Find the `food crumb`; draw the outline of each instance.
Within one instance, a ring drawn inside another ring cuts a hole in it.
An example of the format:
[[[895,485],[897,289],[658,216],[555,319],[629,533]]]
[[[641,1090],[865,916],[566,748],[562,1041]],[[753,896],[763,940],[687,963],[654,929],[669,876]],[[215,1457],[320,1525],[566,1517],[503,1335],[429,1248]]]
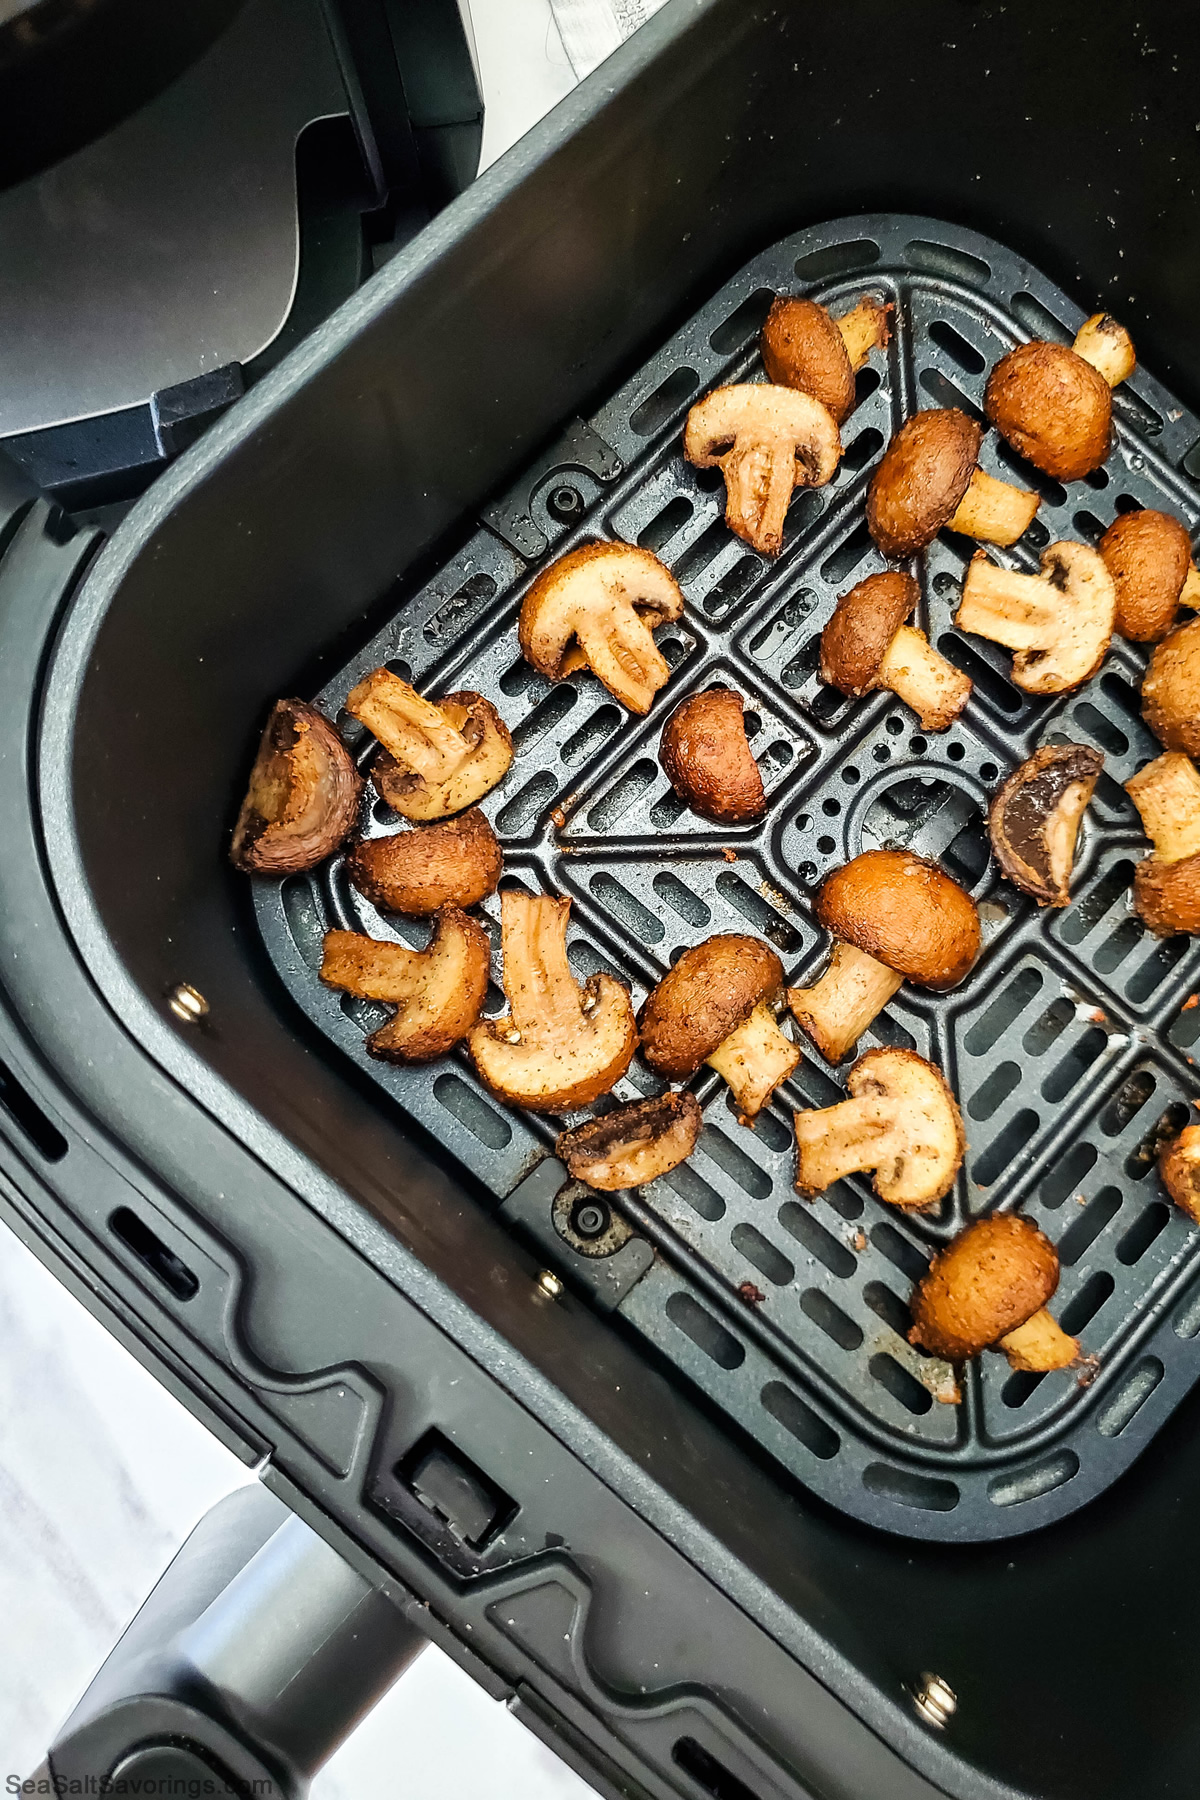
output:
[[[731,847],[724,847],[722,851],[723,856],[727,862],[733,863],[737,861],[737,853]]]
[[[565,811],[562,806],[554,808],[550,815],[551,821],[556,828],[560,830],[564,828],[566,823],[566,816]]]
[[[744,1281],[737,1288],[737,1297],[749,1306],[764,1304],[766,1296],[755,1284],[749,1281]]]
[[[1085,1195],[1081,1194],[1075,1196],[1076,1204],[1082,1206],[1087,1204],[1087,1199]]]
[[[1100,1007],[1096,1007],[1089,1012],[1088,1016],[1090,1021],[1098,1025],[1103,1024],[1107,1021],[1107,1016],[1104,1010]]]
[[[1195,1009],[1200,1003],[1200,994],[1193,993],[1187,997],[1182,1006],[1181,1011],[1185,1012]]]
[[[1089,1353],[1080,1359],[1079,1370],[1077,1377],[1077,1385],[1081,1388],[1087,1388],[1094,1382],[1100,1370],[1101,1365],[1099,1356],[1093,1353]]]
[[[865,1232],[860,1229],[856,1231],[852,1240],[853,1248],[860,1253],[865,1252],[868,1247],[868,1240]]]

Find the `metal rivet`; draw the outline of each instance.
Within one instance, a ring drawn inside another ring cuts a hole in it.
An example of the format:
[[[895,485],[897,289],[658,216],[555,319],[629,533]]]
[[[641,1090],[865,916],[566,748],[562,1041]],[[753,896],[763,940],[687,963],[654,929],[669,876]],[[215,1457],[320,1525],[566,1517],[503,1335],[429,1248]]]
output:
[[[538,1288],[546,1295],[551,1298],[556,1299],[561,1296],[564,1290],[564,1285],[561,1279],[550,1270],[541,1270],[536,1279]]]
[[[180,1022],[187,1024],[195,1024],[204,1019],[209,1013],[209,1004],[202,994],[190,984],[179,983],[170,992],[167,998],[169,1009]]]
[[[943,1677],[925,1671],[920,1677],[919,1684],[911,1694],[917,1711],[927,1724],[938,1730],[943,1730],[957,1709],[957,1696]]]

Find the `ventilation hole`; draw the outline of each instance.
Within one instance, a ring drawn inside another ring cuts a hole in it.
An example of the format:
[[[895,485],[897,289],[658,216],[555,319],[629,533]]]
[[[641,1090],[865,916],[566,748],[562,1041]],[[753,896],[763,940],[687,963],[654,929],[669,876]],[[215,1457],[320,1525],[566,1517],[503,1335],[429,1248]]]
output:
[[[598,831],[607,831],[635,804],[658,779],[658,768],[653,762],[645,759],[639,761],[604,795],[592,806],[588,814],[588,824]]]
[[[986,427],[987,422],[980,405],[966,396],[961,389],[939,370],[928,368],[921,371],[919,379],[920,386],[932,397],[938,407],[956,408]]]
[[[835,817],[839,815],[841,810],[841,805],[840,801],[834,798],[826,798],[822,804],[822,810],[825,815],[831,817]]]
[[[836,841],[831,837],[827,836],[823,836],[817,839],[817,849],[823,855],[831,855],[836,848]]]
[[[1152,952],[1126,982],[1126,995],[1136,1003],[1142,1003],[1156,990],[1191,948],[1189,939],[1182,935],[1162,941],[1157,941]]]
[[[1020,1083],[1022,1076],[1020,1066],[1012,1062],[1003,1062],[996,1067],[970,1099],[967,1109],[970,1117],[978,1121],[989,1120]]]
[[[630,428],[639,436],[650,437],[672,418],[698,387],[700,379],[696,371],[685,367],[673,371],[634,411],[629,420]]]
[[[793,1436],[822,1461],[831,1459],[840,1449],[840,1440],[836,1433],[803,1401],[782,1383],[775,1381],[767,1384],[759,1395],[764,1409]]]
[[[1037,1390],[1045,1378],[1044,1374],[1025,1371],[1018,1371],[1008,1377],[1001,1390],[1001,1398],[1005,1406],[1017,1410],[1026,1403]]]
[[[795,748],[784,740],[778,740],[770,745],[758,758],[759,766],[765,779],[769,780],[791,764],[795,756]]]
[[[1013,295],[1009,308],[1032,337],[1062,344],[1072,344],[1075,334],[1032,295],[1023,292]]]
[[[701,1350],[723,1369],[731,1370],[741,1366],[746,1353],[738,1340],[689,1294],[677,1291],[668,1298],[665,1307],[666,1316]]]
[[[886,729],[889,735],[896,736],[901,734],[904,729],[904,722],[898,717],[894,715],[888,718],[886,722]]]
[[[1092,1320],[1115,1289],[1115,1279],[1108,1271],[1094,1272],[1062,1310],[1059,1321],[1064,1331],[1071,1335],[1079,1335]]]
[[[1024,461],[1015,450],[1002,440],[995,442],[995,453],[998,461],[1022,488],[1037,490],[1047,506],[1058,509],[1067,503],[1067,491],[1057,480],[1038,469],[1031,463]]]
[[[722,517],[717,517],[683,553],[674,569],[677,580],[684,585],[689,584],[704,571],[717,555],[729,547],[729,533]]]
[[[365,741],[368,734],[365,726],[344,708],[337,712],[335,723],[340,736],[351,751],[357,750]]]
[[[1140,435],[1152,437],[1160,435],[1164,427],[1164,422],[1160,414],[1141,397],[1124,385],[1113,392],[1113,412]]]
[[[1086,938],[1126,891],[1132,881],[1134,866],[1130,860],[1121,860],[1112,866],[1106,874],[1065,914],[1061,928],[1061,935],[1067,944],[1076,944]]]
[[[1137,918],[1126,918],[1100,945],[1093,955],[1093,965],[1099,973],[1110,974],[1121,965],[1134,949],[1141,944],[1146,934]]]
[[[1024,1034],[1023,1047],[1027,1054],[1034,1057],[1040,1057],[1056,1042],[1066,1028],[1075,1019],[1075,1003],[1065,996],[1059,996]]]
[[[198,1277],[140,1217],[129,1208],[122,1207],[115,1210],[108,1219],[109,1229],[180,1302],[187,1302],[197,1293],[200,1284]]]
[[[1067,1095],[1101,1054],[1107,1045],[1107,1033],[1096,1026],[1088,1031],[1043,1081],[1041,1091],[1043,1099],[1056,1103]]]
[[[950,356],[960,369],[969,374],[979,374],[987,365],[983,355],[946,321],[938,320],[931,324],[929,334],[933,341]]]
[[[802,686],[816,674],[820,658],[821,640],[819,636],[809,640],[789,663],[781,670],[781,680],[786,687],[793,688]],[[837,705],[842,705],[841,694],[835,696]]]
[[[683,496],[675,496],[651,519],[638,535],[636,541],[639,546],[658,553],[691,518],[694,512],[693,502]]]
[[[1035,518],[1028,525],[1023,535],[1023,541],[1039,552],[1050,542],[1050,533],[1046,526],[1039,520]]]
[[[582,939],[572,939],[567,948],[568,962],[578,981],[585,981],[593,975],[602,973],[607,974],[618,980],[623,979],[608,960],[601,955],[590,943]]]
[[[665,934],[663,925],[632,893],[606,872],[600,872],[592,876],[590,885],[592,893],[618,921],[645,943],[651,945],[661,942]]]
[[[1076,704],[1073,715],[1076,722],[1086,731],[1101,748],[1113,755],[1122,755],[1129,750],[1129,740],[1088,700]]]
[[[915,1040],[905,1027],[888,1012],[883,1012],[876,1016],[869,1029],[868,1035],[879,1043],[891,1048],[915,1050]]]
[[[553,775],[543,771],[531,779],[501,810],[497,816],[497,823],[501,832],[506,834],[518,832],[539,812],[557,790],[557,783]]]
[[[726,1209],[724,1199],[685,1162],[661,1178],[668,1187],[677,1194],[702,1218],[709,1222],[717,1222],[723,1217]]]
[[[1094,793],[1097,804],[1118,815],[1122,822],[1132,827],[1136,817],[1132,802],[1121,787],[1106,772],[1100,771]]]
[[[983,818],[977,813],[956,835],[940,859],[947,872],[969,889],[974,887],[987,869],[991,853]]]
[[[868,366],[859,370],[855,378],[855,408],[861,406],[865,400],[879,388],[882,382],[882,375],[877,368]]]
[[[864,1204],[860,1196],[847,1186],[845,1182],[839,1181],[826,1190],[822,1197],[826,1204],[830,1206],[842,1217],[848,1220],[853,1220],[862,1216]]]
[[[687,924],[700,929],[711,921],[711,912],[708,906],[676,877],[668,872],[662,872],[655,876],[653,883],[654,892]]]
[[[1170,1220],[1170,1209],[1166,1204],[1156,1201],[1147,1206],[1118,1242],[1116,1250],[1117,1259],[1124,1265],[1131,1266],[1136,1264],[1166,1228]]]
[[[755,291],[712,331],[709,338],[710,347],[719,355],[727,355],[741,348],[761,329],[775,296],[770,289],[763,288]]]
[[[621,714],[618,708],[612,705],[604,705],[598,709],[564,745],[561,752],[562,761],[569,767],[575,767],[584,761],[608,739],[618,728],[621,722]]]
[[[1189,1050],[1200,1036],[1200,1009],[1193,998],[1190,1003],[1185,1002],[1184,1007],[1172,1024],[1168,1033],[1169,1041],[1180,1049]]]
[[[963,760],[965,753],[965,746],[957,741],[949,745],[947,749],[947,754],[951,760],[957,762]]]
[[[795,952],[802,943],[801,935],[771,906],[727,868],[717,875],[715,885],[727,903],[757,928],[768,941],[785,952]]]
[[[911,1315],[908,1305],[882,1282],[872,1281],[863,1289],[863,1296],[868,1307],[898,1336],[906,1340],[911,1324]]]
[[[380,1003],[343,993],[339,1001],[339,1007],[345,1017],[364,1035],[369,1035],[387,1023],[390,1016],[390,1009]]]
[[[1079,1458],[1073,1451],[1067,1450],[1013,1476],[994,1477],[988,1486],[988,1495],[993,1504],[1001,1507],[1014,1505],[1040,1497],[1057,1489],[1075,1476],[1080,1468]]]
[[[858,1350],[863,1341],[863,1333],[857,1324],[820,1289],[809,1288],[800,1295],[800,1305],[805,1314],[817,1325],[820,1330],[842,1349],[848,1351]]]
[[[859,433],[843,451],[840,467],[855,473],[859,472],[882,447],[884,441],[882,433],[873,427],[869,427]]]
[[[1081,536],[1093,545],[1097,544],[1104,534],[1105,526],[1094,514],[1084,508],[1074,514],[1074,526]]]
[[[1085,1141],[1075,1143],[1051,1168],[1043,1178],[1038,1190],[1039,1202],[1048,1209],[1058,1208],[1069,1194],[1077,1190],[1097,1161],[1098,1153],[1093,1145]]]
[[[1141,728],[1141,700],[1138,690],[1120,675],[1110,671],[1102,676],[1100,684],[1103,693],[1136,724]]]
[[[1175,1315],[1173,1326],[1176,1335],[1185,1340],[1190,1340],[1200,1334],[1200,1292],[1194,1283],[1193,1288]]]
[[[786,511],[783,532],[785,542],[789,543],[804,532],[821,517],[824,510],[824,497],[822,493],[805,487],[795,491]]]
[[[802,588],[792,595],[766,626],[750,642],[750,652],[760,661],[770,661],[795,635],[803,620],[811,613],[817,597],[810,589]]]
[[[989,1051],[1040,990],[1044,979],[1041,973],[1033,967],[1024,967],[991,1004],[976,1023],[967,1032],[964,1039],[964,1047],[971,1056],[979,1056]]]
[[[562,721],[579,699],[578,690],[568,685],[556,687],[511,733],[515,751],[520,754],[536,743]]]
[[[669,668],[673,671],[681,665],[693,644],[693,640],[686,641],[668,636],[664,636],[658,639],[658,647]]]
[[[911,1471],[880,1463],[867,1465],[862,1474],[862,1484],[868,1492],[912,1509],[945,1512],[952,1511],[959,1501],[959,1490],[955,1484],[947,1480],[917,1475]]]
[[[1158,1386],[1165,1372],[1163,1363],[1157,1357],[1147,1356],[1141,1360],[1129,1374],[1118,1392],[1097,1418],[1097,1430],[1109,1439],[1118,1436],[1128,1425]]]
[[[928,1259],[920,1249],[888,1223],[881,1221],[873,1226],[870,1234],[871,1242],[898,1270],[914,1283],[920,1281],[928,1271]]]
[[[423,628],[423,637],[431,644],[440,643],[455,635],[482,610],[484,606],[499,591],[495,577],[481,570],[473,575],[428,618]],[[407,664],[395,665],[388,663],[399,674],[402,668],[401,680],[411,681],[411,672]]]
[[[722,619],[747,592],[764,566],[757,557],[746,555],[739,558],[711,590],[704,596],[702,604],[706,615],[715,619]]]
[[[911,1414],[920,1415],[929,1411],[933,1403],[932,1397],[927,1388],[887,1353],[881,1352],[872,1356],[868,1365],[872,1377]]]
[[[1107,1186],[1095,1195],[1079,1213],[1064,1233],[1057,1247],[1060,1264],[1069,1267],[1077,1263],[1119,1211],[1123,1202],[1121,1191],[1114,1186]]]
[[[672,1748],[672,1759],[711,1800],[758,1800],[753,1790],[714,1755],[693,1737],[678,1738]]]
[[[673,790],[669,790],[655,802],[650,811],[650,820],[655,829],[661,831],[669,828],[676,824],[687,809],[685,800]]]
[[[746,1223],[738,1223],[731,1231],[731,1240],[735,1249],[770,1281],[777,1286],[785,1286],[791,1283],[795,1274],[793,1266],[755,1227]]]
[[[1029,1142],[1037,1128],[1039,1121],[1036,1113],[1027,1108],[1015,1115],[975,1162],[972,1173],[975,1183],[981,1187],[988,1187],[1002,1174],[1023,1147]]]
[[[855,1257],[843,1244],[822,1226],[810,1209],[795,1202],[787,1201],[780,1207],[778,1217],[783,1227],[835,1276],[846,1278],[854,1274],[857,1266]]]
[[[879,245],[871,239],[861,239],[834,245],[808,253],[797,260],[794,266],[796,275],[805,281],[815,281],[868,267],[879,261],[881,253]]]
[[[1025,699],[1012,684],[959,636],[951,631],[939,637],[938,649],[957,668],[971,679],[980,695],[1008,718],[1014,718],[1024,709]]]
[[[1178,1135],[1190,1119],[1190,1108],[1185,1102],[1175,1102],[1164,1110],[1153,1127],[1127,1156],[1124,1165],[1126,1174],[1132,1179],[1141,1180],[1155,1167],[1162,1149]]]
[[[281,890],[281,899],[288,928],[294,944],[302,959],[311,970],[319,970],[323,960],[324,918],[311,882],[304,876],[292,876],[284,881]]]
[[[505,1149],[512,1137],[511,1125],[458,1076],[450,1072],[439,1076],[433,1084],[433,1094],[444,1109],[486,1146],[495,1150]]]
[[[855,785],[860,779],[859,771],[853,767],[847,767],[842,770],[841,774],[841,778],[843,782],[849,785]]]
[[[500,690],[508,697],[516,697],[528,691],[536,690],[537,697],[550,690],[550,682],[521,657],[499,677]]]
[[[820,571],[822,579],[831,586],[835,586],[841,582],[857,567],[872,548],[873,544],[866,522],[862,521],[856,528],[833,552],[822,565]]]
[[[771,1193],[773,1182],[767,1174],[716,1127],[707,1124],[702,1128],[700,1143],[704,1151],[723,1172],[753,1198],[764,1198]]]

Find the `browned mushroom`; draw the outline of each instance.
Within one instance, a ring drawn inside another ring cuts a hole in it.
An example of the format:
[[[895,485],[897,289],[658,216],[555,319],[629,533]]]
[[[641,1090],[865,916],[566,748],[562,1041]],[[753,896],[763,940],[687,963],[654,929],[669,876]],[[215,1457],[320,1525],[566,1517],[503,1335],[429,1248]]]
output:
[[[1134,882],[1134,910],[1155,935],[1200,934],[1200,773],[1188,757],[1178,752],[1167,752],[1144,767],[1124,785],[1138,809],[1146,834],[1154,843],[1154,851],[1136,866]]]
[[[715,1069],[730,1086],[743,1123],[750,1123],[801,1059],[799,1050],[780,1030],[771,1004],[782,989],[783,971],[779,957],[769,946],[747,935],[716,935],[685,952],[646,1000],[639,1018],[645,1062],[666,1079],[687,1080],[703,1063]]]
[[[1103,755],[1086,745],[1045,745],[1013,772],[992,800],[988,820],[992,849],[1005,876],[1018,888],[1034,897],[1040,905],[1063,907],[1070,903],[1069,887],[1079,827],[1103,767]]]
[[[382,797],[402,816],[415,821],[437,820],[474,804],[501,781],[512,760],[512,738],[490,701],[471,691],[454,692],[435,704],[417,694],[411,685],[386,668],[377,668],[351,690],[345,705],[373,734],[382,746],[371,763],[371,776]]]
[[[977,467],[983,432],[978,423],[956,408],[921,411],[908,419],[891,441],[871,481],[867,499],[867,521],[872,536],[885,557],[908,558],[927,546],[945,526],[968,536],[1002,545],[1013,545],[1031,523],[1039,504],[1039,495],[991,477]]]
[[[1200,617],[1177,627],[1153,649],[1141,689],[1143,713],[1147,723],[1167,749],[1200,758],[1200,621]]]
[[[1108,314],[1096,314],[1078,331],[1073,347],[1037,340],[1019,346],[1004,356],[991,372],[985,392],[986,415],[1010,444],[1038,468],[1063,482],[1081,478],[1106,460],[1110,445],[1112,420],[1112,388],[1131,374],[1136,362],[1129,334]]]
[[[954,1363],[993,1347],[1004,1351],[1012,1368],[1036,1373],[1065,1368],[1079,1361],[1079,1341],[1063,1332],[1045,1307],[1059,1284],[1059,1258],[1052,1244],[1031,1221],[1016,1214],[998,1214],[971,1223],[935,1258],[910,1301],[914,1323],[909,1335],[912,1344]]]
[[[795,486],[822,487],[832,479],[842,450],[836,421],[821,402],[791,388],[761,384],[743,384],[715,389],[689,411],[684,436],[684,455],[698,467],[720,466],[727,489],[726,522],[731,530],[765,555],[775,555],[781,549],[785,517]]]
[[[835,321],[825,307],[809,299],[777,296],[770,309],[761,336],[761,351],[764,368],[770,383],[803,392],[823,403],[839,426],[855,406],[855,374],[865,363],[872,349],[888,344],[890,305],[865,296],[846,314]]]
[[[694,1150],[702,1124],[701,1108],[692,1093],[669,1091],[659,1096],[626,1104],[559,1135],[555,1152],[572,1177],[605,1192],[643,1185],[679,1166]]]
[[[638,715],[647,712],[657,691],[666,684],[671,671],[651,635],[658,625],[679,619],[683,611],[683,594],[670,572],[650,551],[622,543],[597,542],[583,545],[561,557],[540,574],[524,596],[519,623],[519,641],[524,658],[553,681],[588,667],[619,702]]]
[[[874,1171],[873,1187],[881,1200],[905,1209],[922,1210],[937,1204],[950,1191],[966,1147],[958,1106],[940,1070],[913,1052],[901,1049],[870,1050],[855,1063],[847,1078],[848,1100],[827,1108],[795,1113],[795,1128],[798,1151],[796,1189],[807,1194],[818,1193],[851,1173]]]
[[[447,906],[438,914],[429,946],[420,951],[353,932],[337,930],[326,933],[320,979],[329,985],[356,997],[393,1004],[397,1010],[392,1020],[369,1036],[365,1046],[372,1056],[400,1063],[423,1063],[444,1055],[468,1033],[478,1017],[486,994],[490,962],[490,942],[482,926],[455,907]]]
[[[787,989],[787,1002],[795,1017],[828,1061],[841,1061],[906,979],[939,992],[956,985],[972,967],[980,948],[979,915],[972,899],[938,867],[906,851],[878,850],[862,854],[826,878],[815,901],[816,916],[835,939],[828,969],[812,987]]]
[[[1176,1138],[1163,1147],[1159,1160],[1159,1172],[1170,1197],[1195,1223],[1200,1224],[1200,1126],[1186,1126]]]
[[[855,699],[882,688],[893,692],[916,712],[924,729],[932,731],[946,730],[963,711],[972,690],[972,681],[932,648],[923,632],[904,623],[916,606],[920,592],[917,582],[907,573],[888,571],[867,577],[840,599],[821,636],[820,679]]]
[[[1180,605],[1200,609],[1200,574],[1193,565],[1191,540],[1181,521],[1168,514],[1149,508],[1119,514],[1101,538],[1098,548],[1114,581],[1117,599],[1115,630],[1134,642],[1157,642],[1173,627]]]
[[[501,850],[490,823],[477,807],[458,817],[379,838],[360,841],[345,863],[350,881],[374,906],[418,917],[435,913],[448,904],[468,908],[496,890],[502,869]]]
[[[1029,693],[1048,694],[1066,693],[1084,684],[1099,668],[1111,642],[1117,599],[1113,581],[1099,553],[1082,543],[1058,542],[1043,551],[1040,575],[1034,576],[1000,568],[978,551],[969,565],[955,622],[959,628],[1014,650],[1012,681]]]
[[[663,729],[659,760],[673,788],[694,812],[722,823],[739,824],[762,818],[767,806],[761,774],[751,753],[745,730],[743,697],[730,688],[717,687],[688,697],[672,714]]]
[[[315,708],[295,698],[274,703],[251,772],[248,790],[237,819],[230,852],[235,867],[252,874],[284,875],[309,869],[331,855],[354,825],[362,784],[349,753],[337,731]]]

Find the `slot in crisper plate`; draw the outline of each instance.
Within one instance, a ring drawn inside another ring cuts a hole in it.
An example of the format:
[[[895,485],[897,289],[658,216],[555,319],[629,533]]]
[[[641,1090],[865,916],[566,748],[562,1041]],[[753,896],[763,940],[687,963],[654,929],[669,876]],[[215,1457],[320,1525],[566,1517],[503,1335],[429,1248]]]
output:
[[[826,949],[809,897],[824,873],[868,846],[896,842],[938,859],[980,902],[987,947],[973,975],[949,997],[903,989],[863,1042],[912,1046],[944,1068],[961,1102],[970,1147],[956,1191],[933,1219],[902,1218],[854,1179],[807,1203],[793,1193],[792,1108],[834,1101],[844,1079],[811,1050],[754,1132],[738,1127],[720,1079],[704,1070],[693,1084],[706,1112],[702,1144],[686,1166],[619,1203],[655,1256],[624,1257],[605,1303],[805,1487],[854,1516],[911,1536],[972,1540],[1018,1534],[1074,1510],[1127,1467],[1200,1372],[1200,1233],[1167,1203],[1152,1166],[1156,1131],[1183,1123],[1200,1083],[1189,1053],[1200,1038],[1200,944],[1151,938],[1130,912],[1129,885],[1145,840],[1120,783],[1158,750],[1137,710],[1143,656],[1119,640],[1083,692],[1043,703],[1010,684],[1007,653],[950,625],[970,545],[944,534],[916,564],[929,638],[976,680],[966,715],[947,733],[928,736],[890,694],[850,703],[816,680],[817,642],[837,596],[883,563],[865,532],[864,492],[886,440],[915,409],[951,403],[979,416],[986,372],[1006,349],[1032,334],[1068,340],[1085,315],[1054,286],[994,241],[923,218],[845,219],[796,233],[743,268],[587,425],[577,420],[464,546],[316,698],[366,755],[365,733],[340,710],[351,684],[383,662],[434,694],[469,685],[492,698],[513,730],[517,753],[505,782],[482,803],[504,844],[506,881],[572,896],[571,959],[579,976],[608,967],[631,984],[637,1004],[682,948],[718,931],[759,932],[779,948],[789,982],[811,977]],[[781,558],[761,559],[724,527],[722,482],[683,463],[679,437],[688,405],[718,381],[762,378],[756,334],[773,292],[808,293],[836,307],[868,290],[895,302],[895,336],[862,374],[836,481],[794,497]],[[420,945],[426,926],[379,914],[351,889],[338,859],[312,876],[256,885],[259,923],[271,958],[296,1002],[401,1111],[528,1225],[532,1207],[568,1276],[593,1268],[551,1226],[553,1123],[504,1110],[483,1092],[464,1056],[409,1071],[371,1061],[362,1042],[387,1011],[329,993],[316,979],[322,930],[336,924]],[[931,1254],[970,1217],[1018,1205],[1058,1244],[1063,1267],[1055,1311],[1100,1363],[1094,1381],[1015,1374],[992,1353],[967,1368],[960,1405],[934,1398],[935,1370],[906,1344],[907,1296]],[[627,716],[590,675],[551,685],[520,660],[514,623],[522,592],[537,569],[581,539],[596,535],[648,545],[675,571],[688,601],[684,619],[658,633],[673,676],[645,721]],[[1142,503],[1200,519],[1200,423],[1141,369],[1115,394],[1116,440],[1105,468],[1064,490],[987,437],[982,466],[1042,491],[1040,515],[1006,561],[1033,570],[1041,547],[1060,536],[1094,542],[1118,511]],[[984,805],[1001,778],[1043,742],[1093,743],[1107,760],[1082,837],[1070,907],[1045,914],[998,877],[987,855]],[[720,681],[741,691],[771,806],[761,827],[723,830],[680,809],[656,761],[661,724],[683,695]],[[662,1084],[635,1066],[616,1098],[657,1092]],[[362,829],[381,834],[396,822],[368,793]],[[574,488],[585,509],[564,525],[562,488]]]

